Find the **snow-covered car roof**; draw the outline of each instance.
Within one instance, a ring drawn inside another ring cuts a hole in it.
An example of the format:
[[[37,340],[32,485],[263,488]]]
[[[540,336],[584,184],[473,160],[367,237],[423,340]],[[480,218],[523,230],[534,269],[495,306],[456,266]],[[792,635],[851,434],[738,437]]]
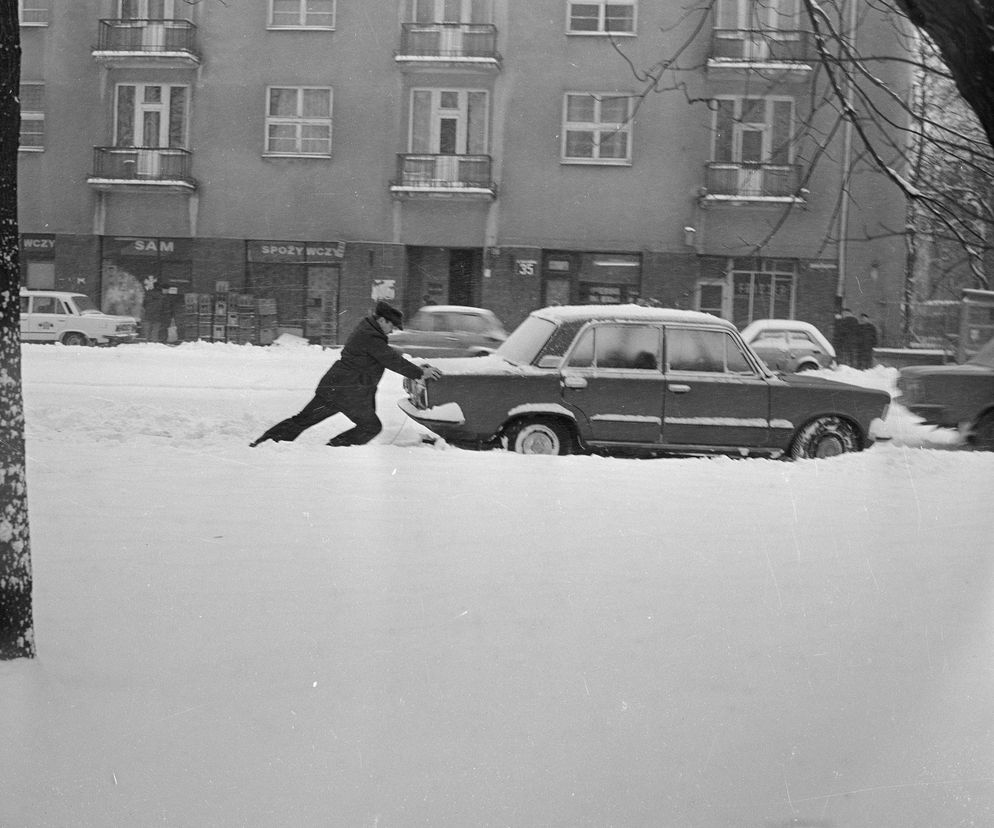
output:
[[[665,322],[703,323],[711,325],[717,324],[731,328],[735,328],[728,321],[704,312],[628,304],[603,305],[550,306],[533,312],[533,315],[558,323],[565,321],[580,319],[613,320],[629,320],[634,319]]]
[[[493,312],[487,309],[473,306],[451,305],[427,305],[418,309],[417,313],[461,312],[492,316],[494,316]]]

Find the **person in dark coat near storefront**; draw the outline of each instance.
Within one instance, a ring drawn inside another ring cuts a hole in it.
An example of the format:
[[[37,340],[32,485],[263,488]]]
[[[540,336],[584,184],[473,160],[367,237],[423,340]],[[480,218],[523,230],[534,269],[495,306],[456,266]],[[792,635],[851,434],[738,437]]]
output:
[[[849,308],[844,308],[841,317],[837,319],[835,333],[835,347],[838,359],[841,364],[849,365],[855,367],[857,358],[858,320]]]
[[[381,300],[376,305],[371,315],[364,318],[345,341],[340,357],[319,381],[313,399],[298,413],[271,427],[249,446],[254,447],[268,440],[278,442],[295,440],[303,431],[337,413],[344,413],[356,425],[327,442],[329,446],[348,446],[369,443],[382,429],[382,424],[375,412],[375,392],[385,369],[390,370],[412,379],[438,379],[442,372],[429,365],[418,365],[408,360],[388,344],[387,335],[395,329],[403,329],[403,313]]]
[[[873,367],[873,351],[877,344],[878,338],[877,329],[867,313],[861,313],[857,331],[857,367],[864,370]]]

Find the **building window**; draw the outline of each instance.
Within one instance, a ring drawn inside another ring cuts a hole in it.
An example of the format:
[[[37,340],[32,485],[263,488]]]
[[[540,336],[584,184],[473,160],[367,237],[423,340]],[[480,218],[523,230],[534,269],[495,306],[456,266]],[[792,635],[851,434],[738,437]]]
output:
[[[335,0],[271,0],[269,23],[270,28],[312,28],[330,30],[334,29],[335,23]]]
[[[715,100],[712,142],[712,161],[710,165],[708,188],[712,193],[746,197],[785,197],[795,193],[798,181],[792,162],[792,136],[794,116],[794,101],[787,98],[719,98]]]
[[[40,83],[21,83],[20,88],[20,98],[21,116],[19,138],[19,146],[20,150],[38,151],[44,148],[45,127],[44,84]]]
[[[635,33],[636,2],[574,2],[568,2],[568,12],[567,31],[571,34],[612,34],[631,35]]]
[[[730,280],[732,291],[731,321],[740,329],[756,319],[775,318],[794,318],[796,282],[796,264],[793,260],[771,259],[737,258],[730,261]]]
[[[697,284],[696,308],[702,312],[725,318],[725,282],[708,281]]]
[[[631,157],[630,134],[631,130],[630,111],[631,100],[628,96],[604,95],[589,93],[569,93],[565,96],[562,153],[565,163],[629,164]]]
[[[153,84],[119,84],[117,88],[115,127],[115,147],[186,148],[186,136],[188,87]]]
[[[294,155],[327,157],[331,155],[332,121],[332,90],[328,88],[294,87],[270,87],[268,91],[265,153],[272,155]]]
[[[49,17],[49,4],[50,0],[19,0],[19,17],[20,25],[25,26],[44,26],[48,25]]]
[[[471,155],[486,154],[488,146],[487,130],[488,108],[488,95],[482,90],[416,89],[412,92],[409,148],[411,152],[445,155]]]

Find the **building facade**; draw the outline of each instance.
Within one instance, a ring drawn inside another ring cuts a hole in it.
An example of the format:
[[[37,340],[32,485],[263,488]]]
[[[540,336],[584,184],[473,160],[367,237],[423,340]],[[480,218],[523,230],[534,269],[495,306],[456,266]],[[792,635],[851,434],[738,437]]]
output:
[[[143,315],[149,291],[165,295],[183,337],[183,294],[212,292],[220,281],[236,291],[276,301],[279,329],[327,343],[338,342],[377,298],[389,298],[409,313],[426,302],[485,305],[513,328],[529,311],[547,304],[642,301],[710,311],[743,326],[757,317],[797,317],[830,331],[841,304],[875,317],[885,336],[899,334],[904,255],[904,203],[900,192],[864,162],[820,93],[813,38],[802,26],[798,0],[721,0],[694,16],[669,0],[262,0],[249,4],[171,0],[20,0],[22,52],[19,206],[23,284],[87,291],[108,310]],[[842,6],[842,19],[864,45],[893,42],[892,23]],[[884,77],[899,90],[905,77]]]

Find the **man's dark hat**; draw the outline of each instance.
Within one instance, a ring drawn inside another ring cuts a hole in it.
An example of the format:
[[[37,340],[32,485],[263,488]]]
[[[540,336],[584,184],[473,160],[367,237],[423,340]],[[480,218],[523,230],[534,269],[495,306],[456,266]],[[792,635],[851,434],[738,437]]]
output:
[[[390,322],[398,329],[403,330],[403,314],[402,312],[383,301],[378,301],[375,306],[374,312],[374,316],[380,317]]]

